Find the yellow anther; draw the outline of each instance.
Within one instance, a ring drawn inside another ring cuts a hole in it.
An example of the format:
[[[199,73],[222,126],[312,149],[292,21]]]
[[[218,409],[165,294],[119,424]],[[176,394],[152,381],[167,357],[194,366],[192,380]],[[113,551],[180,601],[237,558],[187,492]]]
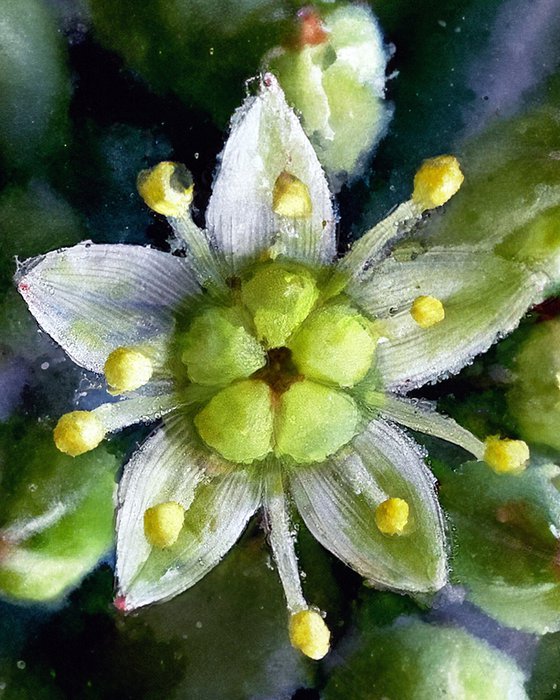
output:
[[[133,348],[120,347],[111,352],[104,366],[104,373],[108,384],[112,393],[118,394],[134,390],[146,384],[151,378],[153,371],[153,366],[151,360],[141,352]]]
[[[328,652],[330,648],[330,632],[325,622],[322,617],[317,611],[306,609],[293,614],[291,616],[289,624],[289,633],[291,644],[305,655],[312,659],[317,660],[322,659]]]
[[[408,502],[400,498],[392,497],[378,504],[375,513],[375,521],[378,528],[383,534],[390,535],[398,535],[402,534],[408,522],[409,516],[409,507]]]
[[[105,432],[102,423],[96,415],[89,411],[75,411],[63,415],[59,420],[53,432],[54,441],[56,446],[60,451],[73,457],[77,456],[92,450],[105,438]]]
[[[146,538],[151,545],[161,549],[172,546],[177,540],[184,523],[185,511],[183,507],[177,502],[170,501],[156,505],[146,510],[144,514],[144,531]]]
[[[422,328],[426,329],[444,320],[445,316],[445,310],[441,301],[435,297],[429,296],[419,296],[414,301],[411,307],[410,312],[415,322]]]
[[[192,202],[193,196],[193,184],[191,175],[184,165],[168,161],[163,161],[150,169],[141,171],[137,179],[137,189],[147,206],[158,213],[171,217],[175,217],[185,213]]]
[[[454,156],[443,155],[424,161],[415,176],[414,183],[413,200],[424,210],[432,209],[443,205],[459,190],[464,180],[464,176],[460,168],[459,162]]]
[[[277,215],[293,218],[304,218],[310,216],[312,212],[312,203],[310,194],[307,185],[290,173],[283,171],[276,180],[273,190],[273,210]]]
[[[500,474],[509,473],[517,473],[525,469],[530,456],[529,448],[523,440],[503,439],[498,436],[489,436],[485,441],[485,450],[483,459],[495,472]]]

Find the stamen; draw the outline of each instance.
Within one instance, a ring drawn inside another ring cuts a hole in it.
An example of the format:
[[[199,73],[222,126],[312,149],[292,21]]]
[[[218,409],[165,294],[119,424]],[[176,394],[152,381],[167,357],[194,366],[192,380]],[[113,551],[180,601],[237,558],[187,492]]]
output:
[[[150,169],[141,171],[137,179],[137,190],[147,205],[153,210],[165,216],[176,217],[187,211],[193,199],[193,185],[192,178],[188,170],[181,164],[168,161],[164,161]]]
[[[525,469],[529,460],[530,456],[529,448],[525,442],[520,440],[514,440],[506,438],[502,439],[498,436],[489,436],[485,441],[484,461],[498,474],[513,473],[519,473]]]
[[[443,205],[459,190],[464,180],[458,160],[452,155],[443,155],[425,161],[417,172],[414,181],[413,201],[417,203],[423,211],[433,209]]]
[[[329,650],[330,633],[324,621],[319,613],[309,608],[304,598],[302,591],[297,559],[294,548],[294,536],[290,530],[290,520],[287,508],[281,473],[271,465],[265,477],[265,489],[264,504],[270,544],[284,591],[290,616],[289,629],[290,640],[293,646],[309,657],[317,660],[323,658]]]
[[[383,534],[390,535],[401,535],[405,529],[409,519],[409,506],[406,500],[396,497],[392,497],[378,504],[374,515],[376,524],[378,528]]]
[[[410,312],[413,319],[421,328],[426,329],[431,327],[443,321],[445,317],[445,310],[441,301],[433,296],[419,296],[414,301],[411,307]]]
[[[120,347],[110,353],[104,366],[104,373],[108,384],[112,393],[117,394],[133,391],[144,385],[151,379],[153,372],[153,364],[149,357],[134,348]]]
[[[307,604],[303,596],[296,554],[294,548],[294,536],[290,530],[291,525],[287,509],[282,477],[270,464],[270,471],[266,474],[264,502],[269,541],[284,590],[288,608],[291,612],[295,612],[307,609]]]
[[[379,392],[371,391],[364,397],[371,406],[379,410],[380,414],[385,417],[413,430],[442,439],[458,446],[469,452],[478,460],[483,460],[485,445],[469,431],[464,428],[452,419],[437,412],[432,405],[427,402],[423,402],[400,398]]]
[[[330,632],[325,622],[319,612],[309,609],[305,609],[291,615],[289,626],[289,633],[291,644],[305,655],[314,660],[320,660],[327,654],[330,648]]]
[[[78,456],[94,449],[105,438],[105,430],[100,420],[93,412],[85,411],[75,411],[63,415],[59,420],[53,432],[53,436],[56,447],[62,452],[73,457]]]
[[[424,211],[440,206],[449,200],[459,189],[464,179],[456,158],[452,156],[440,156],[424,162],[415,176],[413,195],[411,199],[399,205],[392,213],[357,240],[344,258],[340,261],[339,266],[353,280],[361,278],[365,270],[381,260],[387,245],[395,239],[410,233],[420,219]]]
[[[147,509],[144,514],[144,531],[146,538],[151,545],[157,548],[162,549],[172,546],[176,542],[178,538],[184,523],[185,511],[182,505],[171,500],[170,502],[162,503]]]
[[[414,227],[421,218],[422,210],[413,200],[408,200],[399,205],[394,211],[368,231],[352,245],[351,250],[339,261],[339,269],[343,270],[353,279],[359,279],[367,268],[377,263],[382,259],[386,247],[393,239],[401,237],[411,232]]]
[[[277,215],[292,218],[304,218],[309,217],[312,213],[312,203],[309,189],[306,184],[290,173],[283,171],[278,177],[275,182],[273,190],[273,202],[272,206],[273,210]]]

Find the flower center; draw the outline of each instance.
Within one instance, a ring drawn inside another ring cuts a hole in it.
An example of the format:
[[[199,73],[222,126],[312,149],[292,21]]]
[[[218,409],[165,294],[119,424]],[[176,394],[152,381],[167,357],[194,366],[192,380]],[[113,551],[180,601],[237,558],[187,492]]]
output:
[[[331,297],[323,280],[326,275],[295,263],[274,261],[259,264],[240,276],[240,283],[231,288],[229,299],[209,304],[207,298],[200,299],[200,307],[193,310],[178,332],[180,371],[190,384],[207,387],[205,404],[197,406],[194,416],[194,428],[206,445],[230,461],[244,464],[263,459],[271,453],[301,464],[323,460],[349,442],[357,432],[361,416],[355,396],[355,387],[366,378],[372,365],[378,337],[372,324],[346,296]]]

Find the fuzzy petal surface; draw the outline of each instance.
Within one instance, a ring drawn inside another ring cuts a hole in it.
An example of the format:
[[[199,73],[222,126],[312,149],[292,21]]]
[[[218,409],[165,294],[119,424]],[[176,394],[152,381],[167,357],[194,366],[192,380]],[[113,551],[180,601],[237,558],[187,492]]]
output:
[[[387,422],[375,420],[353,442],[351,447],[323,464],[292,470],[290,485],[297,506],[307,526],[319,542],[348,565],[371,582],[381,586],[401,591],[433,591],[443,587],[447,575],[442,517],[434,490],[434,480],[424,463],[419,448],[402,432]],[[377,506],[391,496],[405,499],[410,507],[410,523],[403,535],[391,536],[382,534],[376,526],[374,515]]]
[[[170,333],[173,325],[173,309],[186,297],[197,292],[198,286],[184,259],[146,247],[116,244],[96,245],[86,242],[70,248],[58,250],[26,261],[17,273],[18,288],[39,324],[65,351],[77,364],[87,369],[100,373],[109,354],[119,346],[157,345]]]
[[[239,269],[245,261],[253,259],[275,243],[278,251],[309,262],[329,262],[335,254],[335,217],[326,178],[317,157],[296,116],[286,103],[284,95],[275,78],[267,73],[262,80],[257,95],[248,98],[232,119],[230,136],[225,146],[206,215],[206,220],[210,235],[214,238],[232,269]],[[308,189],[312,212],[307,216],[291,217],[275,214],[273,210],[273,192],[278,179],[285,172],[302,182]]]

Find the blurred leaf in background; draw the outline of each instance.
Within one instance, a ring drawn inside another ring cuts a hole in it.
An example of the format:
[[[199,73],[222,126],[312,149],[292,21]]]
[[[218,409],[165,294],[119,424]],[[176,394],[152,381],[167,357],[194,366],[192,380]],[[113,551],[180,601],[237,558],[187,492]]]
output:
[[[74,460],[55,449],[49,427],[16,419],[0,426],[0,486],[2,493],[0,512],[0,594],[17,601],[50,601],[59,597],[76,585],[113,545],[113,493],[119,460],[104,447]]]

